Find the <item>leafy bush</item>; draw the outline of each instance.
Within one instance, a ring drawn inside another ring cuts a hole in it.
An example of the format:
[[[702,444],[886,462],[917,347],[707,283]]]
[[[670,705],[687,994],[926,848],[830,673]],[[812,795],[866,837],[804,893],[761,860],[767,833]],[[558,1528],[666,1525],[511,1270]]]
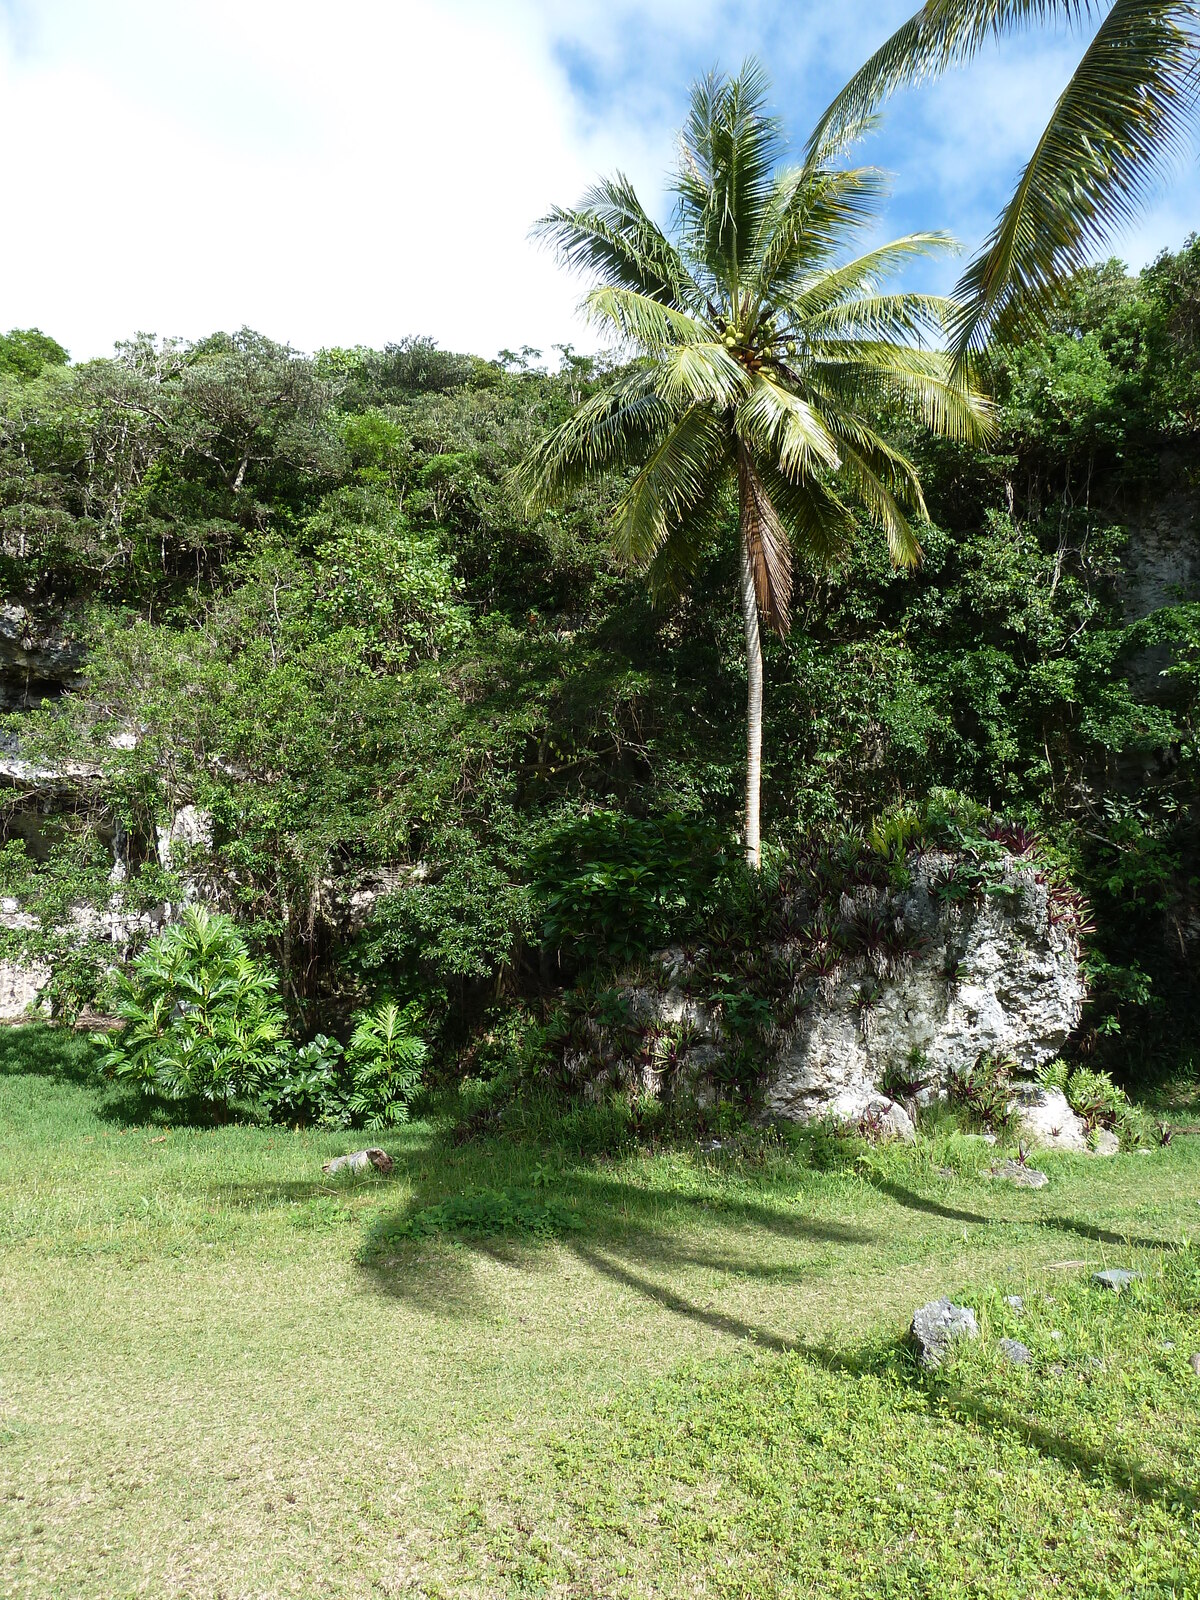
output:
[[[344,1052],[341,1043],[322,1034],[297,1049],[281,1067],[279,1075],[262,1090],[259,1104],[272,1120],[295,1125],[348,1128],[352,1122],[345,1075],[341,1068]]]
[[[1131,1104],[1124,1091],[1117,1086],[1108,1072],[1081,1066],[1072,1069],[1059,1058],[1038,1070],[1038,1081],[1043,1088],[1058,1090],[1064,1094],[1073,1111],[1082,1119],[1089,1133],[1101,1128],[1116,1130],[1124,1143],[1139,1143],[1144,1135],[1145,1120]]]
[[[907,1101],[913,1099],[934,1081],[935,1073],[927,1055],[916,1045],[912,1045],[904,1064],[891,1064],[886,1068],[879,1081],[879,1087],[883,1093],[894,1100]]]
[[[347,1104],[356,1124],[374,1130],[408,1121],[410,1103],[420,1086],[421,1074],[427,1055],[427,1045],[416,1030],[415,1007],[401,1008],[389,1001],[362,1016],[354,1030],[346,1057],[348,1080]]]
[[[153,939],[134,961],[131,972],[117,976],[113,985],[113,1010],[126,1026],[99,1038],[105,1049],[100,1065],[105,1074],[135,1087],[148,1098],[175,1101],[202,1101],[224,1109],[236,1098],[254,1094],[276,1078],[286,1063],[285,1016],[278,1001],[276,978],[265,965],[252,959],[242,935],[229,918],[192,905],[178,922]]]
[[[725,835],[712,825],[674,812],[657,819],[639,819],[611,811],[597,811],[566,826],[534,858],[534,894],[542,919],[545,942],[582,958],[628,959],[654,949],[686,931],[711,900],[727,859]]]

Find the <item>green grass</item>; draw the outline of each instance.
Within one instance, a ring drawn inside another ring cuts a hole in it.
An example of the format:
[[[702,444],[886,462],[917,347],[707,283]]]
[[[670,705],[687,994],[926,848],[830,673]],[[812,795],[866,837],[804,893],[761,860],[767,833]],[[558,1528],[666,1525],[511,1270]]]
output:
[[[170,1128],[85,1082],[85,1045],[61,1033],[25,1028],[0,1032],[0,1597],[118,1597],[593,1595],[1033,1596],[1200,1595],[1195,1461],[1200,1443],[1200,1382],[1187,1363],[1200,1338],[1200,1238],[1200,1138],[1110,1160],[1047,1157],[1048,1189],[1021,1192],[983,1175],[994,1153],[953,1135],[816,1171],[812,1140],[739,1139],[714,1152],[687,1146],[586,1155],[588,1119],[456,1144],[449,1117],[432,1117],[387,1136],[394,1176],[330,1183],[319,1167],[355,1137],[246,1127]],[[977,1308],[982,1333],[931,1381],[920,1377],[898,1343],[914,1305],[944,1291]],[[1133,1265],[1146,1275],[1131,1295],[1107,1296],[1089,1285],[1099,1265]],[[995,1341],[1019,1336],[1036,1357],[1028,1369],[1004,1366]],[[1003,1301],[1015,1291],[1027,1299],[1019,1317]]]

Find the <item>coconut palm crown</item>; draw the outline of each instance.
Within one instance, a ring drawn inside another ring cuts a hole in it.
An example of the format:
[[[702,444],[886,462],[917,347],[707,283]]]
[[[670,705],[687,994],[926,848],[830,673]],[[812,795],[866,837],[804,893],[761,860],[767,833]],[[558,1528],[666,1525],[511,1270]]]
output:
[[[615,333],[634,359],[617,378],[535,448],[517,471],[531,509],[546,508],[583,483],[615,468],[632,474],[615,510],[612,541],[618,557],[644,571],[654,597],[682,593],[694,574],[730,484],[737,484],[741,597],[748,661],[748,743],[745,838],[747,860],[758,865],[763,658],[761,624],[782,635],[790,629],[794,556],[826,566],[844,555],[856,526],[855,505],[883,527],[894,564],[912,567],[921,555],[911,520],[925,515],[916,469],[886,438],[877,419],[897,404],[939,434],[970,440],[987,430],[988,411],[963,369],[920,341],[939,338],[955,310],[943,297],[884,290],[886,277],[911,259],[952,244],[944,233],[917,233],[851,255],[855,235],[875,221],[884,188],[880,171],[835,164],[858,130],[843,127],[799,166],[783,166],[780,124],[766,110],[767,80],[752,61],[731,79],[712,74],[693,88],[675,181],[676,219],[669,233],[654,224],[624,175],[597,184],[575,210],[555,208],[535,226],[568,266],[600,280],[583,302],[590,318]]]

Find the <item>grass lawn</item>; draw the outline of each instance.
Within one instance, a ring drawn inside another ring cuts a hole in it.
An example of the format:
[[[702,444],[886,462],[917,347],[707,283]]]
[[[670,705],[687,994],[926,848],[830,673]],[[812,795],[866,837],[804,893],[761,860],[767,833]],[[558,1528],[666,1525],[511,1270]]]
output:
[[[1200,1596],[1200,1379],[1188,1363],[1199,1339],[1200,1137],[1110,1159],[1046,1157],[1049,1187],[1027,1192],[985,1177],[992,1151],[949,1134],[912,1150],[867,1151],[856,1164],[818,1171],[807,1146],[752,1139],[723,1150],[671,1149],[585,1157],[568,1140],[454,1139],[450,1117],[418,1122],[383,1141],[397,1162],[392,1177],[329,1182],[320,1164],[362,1138],[255,1128],[178,1129],[143,1120],[83,1081],[81,1041],[29,1027],[0,1034],[0,1596],[75,1599],[307,1596]],[[944,1292],[977,1309],[982,1334],[930,1380],[919,1377],[898,1342],[915,1305]],[[1145,1277],[1119,1297],[1091,1286],[1091,1271],[1130,1265]],[[1030,1365],[1007,1365],[996,1343],[1005,1334],[1029,1345]]]

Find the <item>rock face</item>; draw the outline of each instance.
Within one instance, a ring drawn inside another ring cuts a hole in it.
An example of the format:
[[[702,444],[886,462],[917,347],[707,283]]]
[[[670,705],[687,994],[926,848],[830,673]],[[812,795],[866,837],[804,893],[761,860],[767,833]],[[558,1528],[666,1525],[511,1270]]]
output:
[[[1125,622],[1141,620],[1160,608],[1200,598],[1200,501],[1185,458],[1166,451],[1159,462],[1159,480],[1143,504],[1129,519],[1129,542],[1118,590]],[[1143,649],[1125,664],[1127,672],[1138,695],[1156,701],[1169,700],[1176,689],[1162,674],[1170,664],[1170,651],[1165,645]]]
[[[1073,937],[1053,916],[1049,892],[1030,867],[1014,858],[1004,869],[1002,892],[949,911],[938,903],[933,887],[948,858],[931,852],[913,864],[913,882],[901,905],[902,920],[921,943],[904,970],[878,985],[866,962],[848,964],[836,983],[803,1015],[767,1083],[766,1102],[771,1114],[800,1120],[828,1116],[855,1121],[880,1099],[879,1082],[905,1069],[914,1050],[927,1060],[930,1081],[924,1093],[935,1093],[952,1068],[972,1065],[986,1051],[1010,1056],[1028,1072],[1055,1056],[1080,1018],[1085,989]]]
[[[47,698],[54,698],[76,682],[84,658],[82,648],[64,635],[58,625],[40,620],[19,603],[5,602],[0,605],[0,710],[11,711],[34,705]]]
[[[0,1021],[17,1020],[36,1005],[40,995],[51,978],[51,970],[39,964],[4,958],[0,963]]]

